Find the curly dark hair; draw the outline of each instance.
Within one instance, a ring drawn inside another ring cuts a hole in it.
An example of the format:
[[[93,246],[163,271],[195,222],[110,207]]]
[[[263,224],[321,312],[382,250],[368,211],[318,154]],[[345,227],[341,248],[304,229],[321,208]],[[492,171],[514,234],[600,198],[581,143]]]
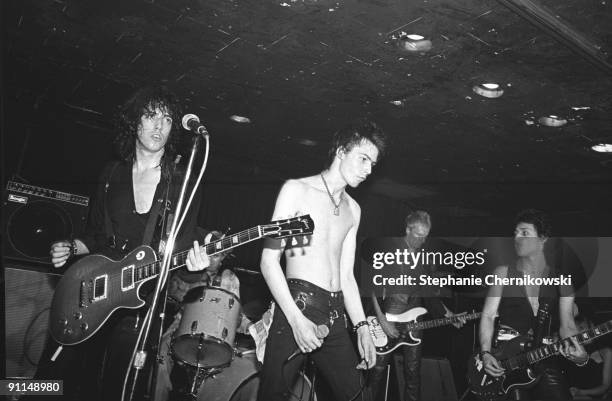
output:
[[[331,165],[339,148],[349,152],[355,145],[359,145],[363,140],[368,140],[375,145],[379,152],[379,160],[383,157],[386,151],[387,143],[387,137],[384,131],[374,122],[364,119],[360,119],[334,133],[332,143],[328,153],[327,168]]]
[[[418,210],[412,212],[406,216],[405,221],[405,227],[411,226],[417,223],[419,223],[431,228],[432,224],[430,215],[426,211]]]
[[[532,224],[537,231],[539,237],[543,237],[550,238],[552,234],[552,228],[549,216],[543,212],[539,210],[533,209],[525,209],[518,213],[515,219],[515,226],[521,223],[525,223]]]
[[[128,99],[120,108],[115,119],[115,123],[118,134],[115,140],[115,145],[119,156],[123,161],[130,162],[135,161],[135,149],[138,127],[141,122],[141,117],[145,115],[154,115],[157,110],[163,110],[167,112],[172,119],[172,129],[169,135],[164,151],[161,162],[162,172],[165,176],[169,176],[172,163],[176,155],[177,141],[177,136],[174,132],[179,129],[180,119],[180,112],[177,97],[163,86],[148,86],[138,90],[132,95]]]

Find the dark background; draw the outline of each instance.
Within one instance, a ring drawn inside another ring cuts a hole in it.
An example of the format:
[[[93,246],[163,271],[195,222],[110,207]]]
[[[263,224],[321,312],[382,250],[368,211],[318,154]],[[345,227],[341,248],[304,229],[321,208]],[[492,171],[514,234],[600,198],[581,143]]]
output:
[[[211,133],[211,158],[205,181],[200,223],[206,227],[237,231],[269,220],[277,191],[286,178],[318,173],[324,164],[328,141],[335,130],[357,117],[368,116],[386,129],[391,140],[390,154],[360,188],[351,191],[363,208],[359,238],[402,235],[404,214],[419,207],[432,213],[432,236],[509,236],[513,230],[513,215],[525,207],[537,207],[552,214],[555,236],[612,236],[612,155],[592,152],[591,145],[612,142],[612,81],[609,54],[612,47],[612,4],[599,0],[538,1],[450,0],[416,1],[394,0],[311,0],[283,1],[123,0],[101,1],[84,0],[2,1],[2,141],[3,183],[10,180],[83,195],[92,195],[100,169],[112,155],[113,128],[111,122],[116,108],[136,87],[161,82],[179,94],[184,110],[199,115]],[[237,249],[231,264],[258,271],[261,243]],[[411,53],[401,49],[400,32],[423,35],[433,43],[430,52]],[[472,91],[474,84],[497,82],[506,92],[498,99],[483,98]],[[538,118],[552,113],[567,120],[566,126],[554,128],[538,124]],[[452,329],[445,329],[439,338],[451,347],[467,348]],[[249,117],[251,124],[239,124],[229,119],[232,114]],[[459,310],[469,306],[457,294],[452,301]]]

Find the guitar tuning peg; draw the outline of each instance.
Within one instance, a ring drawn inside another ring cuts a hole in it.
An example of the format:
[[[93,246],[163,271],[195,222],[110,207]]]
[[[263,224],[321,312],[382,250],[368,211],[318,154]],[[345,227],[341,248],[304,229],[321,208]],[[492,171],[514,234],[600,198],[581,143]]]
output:
[[[295,237],[293,237],[291,241],[291,245],[294,246],[298,245],[298,243]]]

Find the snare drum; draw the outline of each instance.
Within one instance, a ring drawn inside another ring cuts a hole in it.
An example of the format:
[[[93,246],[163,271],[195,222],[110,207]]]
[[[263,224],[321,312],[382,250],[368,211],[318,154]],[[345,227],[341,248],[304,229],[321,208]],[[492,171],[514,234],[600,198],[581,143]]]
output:
[[[180,363],[199,368],[216,368],[228,366],[231,362],[233,357],[233,347],[236,331],[240,321],[241,302],[239,298],[229,291],[220,288],[205,286],[201,286],[192,289],[186,294],[183,300],[183,310],[180,324],[173,336],[171,351],[173,358]]]

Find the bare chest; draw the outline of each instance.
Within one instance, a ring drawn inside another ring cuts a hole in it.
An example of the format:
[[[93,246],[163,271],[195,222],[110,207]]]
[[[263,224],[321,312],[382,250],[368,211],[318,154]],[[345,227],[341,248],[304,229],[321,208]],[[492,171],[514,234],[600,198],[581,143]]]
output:
[[[315,222],[315,230],[313,236],[313,246],[320,244],[330,248],[334,248],[340,245],[346,237],[349,230],[352,226],[354,218],[346,200],[342,200],[336,213],[336,208],[325,194],[319,194],[315,193],[303,200],[303,205],[301,210],[307,210]]]
[[[161,174],[158,168],[139,173],[134,171],[132,175],[133,183],[133,193],[136,212],[141,213],[145,213],[150,210],[158,183],[159,183]]]

